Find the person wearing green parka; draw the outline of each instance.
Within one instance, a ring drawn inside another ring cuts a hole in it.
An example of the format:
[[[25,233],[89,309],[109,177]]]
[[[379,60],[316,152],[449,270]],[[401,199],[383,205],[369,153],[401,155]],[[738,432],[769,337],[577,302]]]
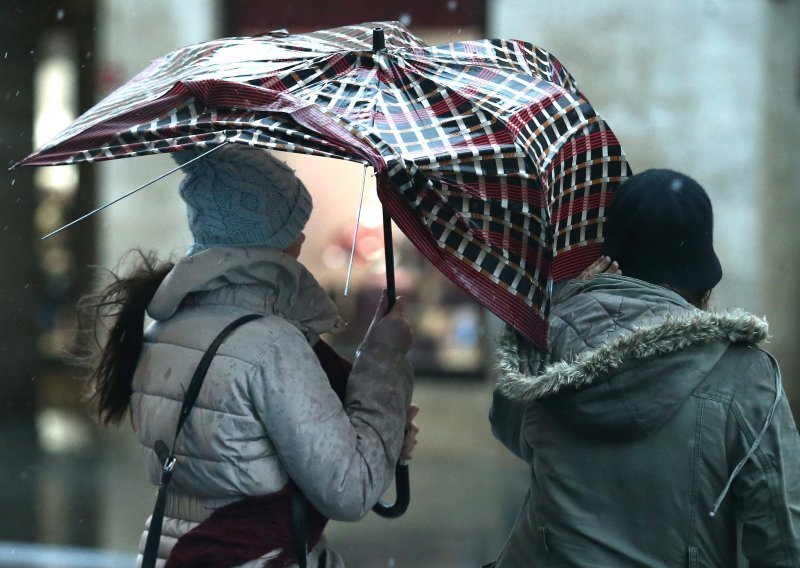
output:
[[[707,309],[709,294],[723,274],[713,247],[713,213],[708,195],[695,180],[672,170],[649,170],[628,179],[617,188],[605,231],[604,256],[579,278],[555,287],[547,352],[537,351],[529,341],[508,327],[499,343],[499,377],[490,414],[493,433],[508,449],[530,464],[530,488],[495,567],[675,568],[680,567],[800,567],[800,438],[782,385],[779,367],[772,355],[757,346],[768,337],[767,321],[740,310],[720,311]]]

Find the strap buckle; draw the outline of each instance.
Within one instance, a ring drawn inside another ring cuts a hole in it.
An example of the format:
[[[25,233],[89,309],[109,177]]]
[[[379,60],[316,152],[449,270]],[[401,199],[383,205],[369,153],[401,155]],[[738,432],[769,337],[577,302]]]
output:
[[[178,459],[173,456],[169,456],[162,467],[162,472],[167,473],[172,473],[176,463]]]
[[[170,482],[177,459],[173,456],[169,456],[164,462],[162,467],[160,479],[161,485],[166,485]]]

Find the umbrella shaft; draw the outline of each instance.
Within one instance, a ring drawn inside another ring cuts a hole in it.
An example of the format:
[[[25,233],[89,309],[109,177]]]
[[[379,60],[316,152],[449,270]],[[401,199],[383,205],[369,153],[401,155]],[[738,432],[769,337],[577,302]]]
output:
[[[393,251],[392,232],[391,219],[388,210],[383,205],[383,225],[386,271],[386,279],[388,299],[390,308],[395,304],[396,296]]]

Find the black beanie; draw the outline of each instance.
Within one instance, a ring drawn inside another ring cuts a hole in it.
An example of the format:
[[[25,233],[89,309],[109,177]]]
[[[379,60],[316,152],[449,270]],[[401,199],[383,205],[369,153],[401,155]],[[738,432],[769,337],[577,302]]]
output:
[[[663,169],[651,169],[631,177],[621,184],[615,192],[605,230],[603,253],[618,262],[623,275],[660,285],[665,285],[680,292],[696,295],[711,289],[720,281],[722,274],[721,266],[713,248],[713,216],[711,202],[704,189],[694,179],[675,171]]]

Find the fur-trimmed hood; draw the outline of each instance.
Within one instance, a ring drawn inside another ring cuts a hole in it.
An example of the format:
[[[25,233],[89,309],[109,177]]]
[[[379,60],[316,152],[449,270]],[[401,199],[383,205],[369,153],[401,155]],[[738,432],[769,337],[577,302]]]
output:
[[[511,398],[519,400],[534,400],[554,394],[567,387],[580,388],[625,367],[626,363],[669,354],[690,346],[718,341],[753,344],[759,343],[767,338],[768,330],[766,321],[740,310],[729,312],[709,312],[699,311],[682,316],[667,316],[661,322],[638,328],[629,334],[619,336],[609,343],[597,348],[581,352],[573,361],[559,361],[549,365],[538,375],[532,376],[515,369],[519,366],[518,340],[516,334],[507,330],[501,340],[500,352],[502,357],[499,366],[503,375],[498,383],[503,393]]]
[[[709,373],[732,343],[755,344],[767,339],[768,329],[766,321],[739,310],[729,312],[697,310],[669,290],[633,279],[616,276],[600,276],[591,281],[570,283],[556,296],[551,318],[550,353],[540,354],[515,332],[507,330],[501,339],[498,351],[498,390],[509,399],[521,401],[541,401],[548,407],[564,414],[565,420],[586,428],[595,428],[624,435],[630,434],[630,413],[635,409],[638,429],[652,430],[662,424]]]

